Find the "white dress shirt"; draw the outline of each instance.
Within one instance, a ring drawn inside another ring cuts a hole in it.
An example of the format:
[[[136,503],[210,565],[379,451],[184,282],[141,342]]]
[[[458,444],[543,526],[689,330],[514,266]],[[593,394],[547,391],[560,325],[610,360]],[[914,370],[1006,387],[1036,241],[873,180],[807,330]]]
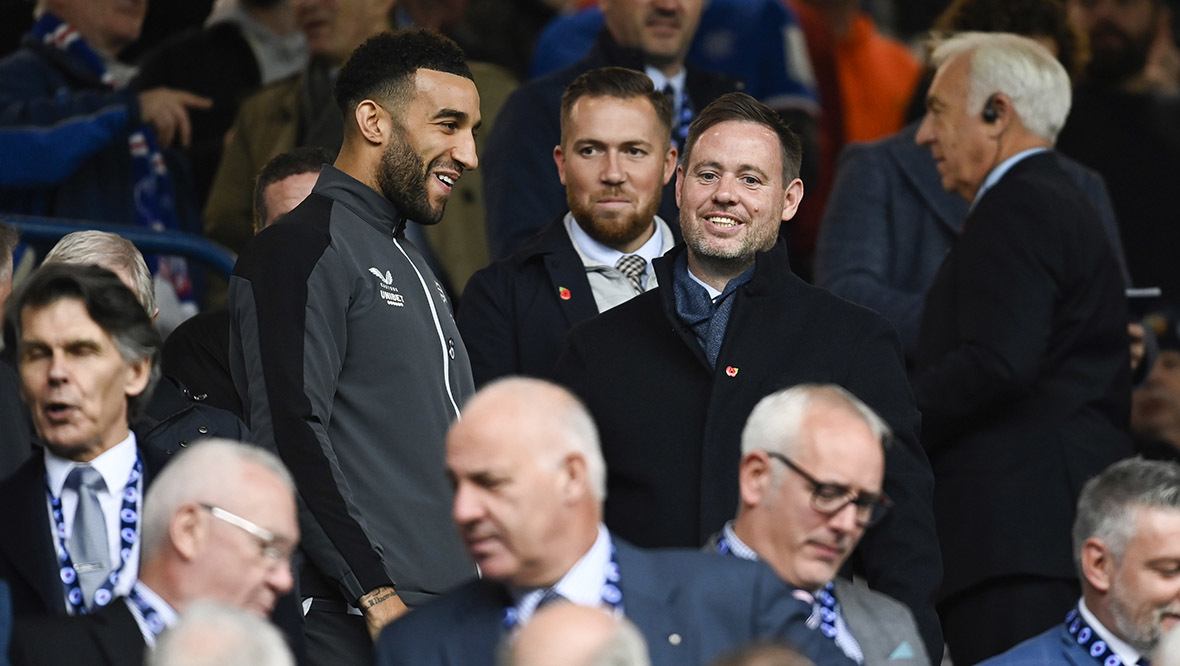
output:
[[[140,582],[136,582],[133,587],[139,595],[157,614],[166,627],[171,628],[178,622],[179,616],[175,609],[148,586]],[[155,637],[149,628],[146,619],[134,602],[125,597],[122,602],[125,602],[137,624],[145,640],[146,645],[150,648],[154,648],[156,641]]]
[[[592,546],[552,588],[567,600],[577,605],[595,607],[602,607],[602,590],[606,581],[606,572],[611,558],[612,544],[609,531],[600,523],[597,537]],[[525,625],[535,612],[538,604],[548,588],[511,589],[510,591],[515,601],[518,614],[518,626]]]
[[[1106,628],[1087,607],[1084,600],[1079,601],[1078,608],[1082,617],[1116,655],[1121,659],[1123,664],[1134,666],[1141,657],[1140,653],[1133,647],[1117,637]]]
[[[138,455],[135,434],[129,431],[127,438],[88,462],[103,478],[106,488],[96,493],[106,524],[111,567],[117,567],[120,560],[120,512],[122,505],[122,494]],[[47,483],[51,492],[61,500],[66,542],[70,538],[78,500],[77,491],[64,488],[69,473],[80,464],[57,456],[46,449],[44,455]],[[128,593],[137,578],[140,546],[139,536],[142,532],[143,492],[143,477],[138,481],[140,523],[131,555],[122,571],[113,592],[114,596],[123,596]],[[61,542],[56,536],[52,512],[52,504],[47,496],[46,501],[47,518],[53,538],[54,547],[59,559],[62,554]],[[66,598],[66,591],[63,584],[62,595]]]
[[[568,235],[586,270],[587,276],[599,313],[632,299],[636,294],[630,279],[615,267],[618,261],[625,254],[590,238],[568,211],[563,222]],[[648,263],[641,278],[645,291],[659,286],[651,262],[661,256],[674,245],[674,241],[670,228],[659,216],[653,216],[655,231],[645,244],[632,253],[641,257]]]

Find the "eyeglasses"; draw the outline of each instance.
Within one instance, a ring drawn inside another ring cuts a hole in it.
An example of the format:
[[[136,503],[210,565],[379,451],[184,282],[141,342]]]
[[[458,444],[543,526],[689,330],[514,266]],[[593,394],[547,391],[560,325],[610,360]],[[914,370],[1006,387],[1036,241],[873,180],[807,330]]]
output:
[[[777,452],[768,450],[764,452],[772,458],[778,460],[805,479],[811,486],[811,507],[821,514],[834,515],[850,504],[854,504],[857,524],[862,527],[871,527],[881,520],[892,506],[892,502],[884,493],[854,492],[846,485],[822,482],[801,468],[785,456]]]
[[[253,536],[258,542],[262,555],[273,564],[289,563],[292,553],[291,546],[282,544],[283,539],[272,532],[247,519],[214,505],[201,503],[200,507],[210,512],[213,517],[238,528]]]

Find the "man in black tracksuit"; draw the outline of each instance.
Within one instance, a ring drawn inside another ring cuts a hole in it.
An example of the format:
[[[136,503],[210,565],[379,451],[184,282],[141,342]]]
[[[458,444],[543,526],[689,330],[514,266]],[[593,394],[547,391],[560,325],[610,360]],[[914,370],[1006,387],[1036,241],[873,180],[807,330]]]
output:
[[[370,663],[371,637],[393,618],[476,573],[450,523],[450,489],[444,473],[444,434],[473,388],[468,359],[444,291],[416,248],[404,239],[404,222],[437,223],[453,186],[465,170],[477,167],[473,130],[479,123],[478,94],[460,50],[448,40],[419,30],[376,36],[358,48],[338,76],[337,97],[345,119],[344,144],[334,166],[325,167],[311,195],[282,222],[263,231],[241,256],[230,283],[231,369],[247,420],[261,442],[274,446],[295,477],[300,497],[304,563],[300,576],[309,658],[314,664]]]

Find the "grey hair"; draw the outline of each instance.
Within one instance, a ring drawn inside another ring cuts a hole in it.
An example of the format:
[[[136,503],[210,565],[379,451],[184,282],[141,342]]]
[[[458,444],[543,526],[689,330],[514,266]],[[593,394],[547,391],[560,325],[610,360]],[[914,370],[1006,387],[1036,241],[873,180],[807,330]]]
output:
[[[146,666],[294,666],[295,662],[291,652],[279,631],[269,622],[246,611],[207,601],[197,601],[190,605],[177,624],[162,634],[154,650],[149,651]]]
[[[1117,560],[1121,559],[1135,527],[1134,512],[1140,508],[1180,510],[1180,464],[1132,458],[1115,463],[1084,485],[1078,501],[1078,507],[1072,533],[1075,563],[1080,570],[1080,556],[1083,545],[1090,537],[1101,540]]]
[[[932,55],[933,64],[940,67],[955,56],[967,54],[970,59],[970,83],[967,103],[969,108],[981,113],[989,96],[1002,92],[1010,98],[1015,112],[1027,130],[1051,142],[1055,142],[1071,107],[1071,82],[1063,65],[1043,46],[1030,38],[1008,33],[962,32],[937,45]]]
[[[294,494],[294,482],[289,472],[276,455],[258,446],[226,439],[210,438],[197,441],[175,456],[156,478],[144,500],[142,535],[142,559],[148,559],[165,545],[172,517],[183,505],[198,502],[217,502],[215,495],[223,495],[234,492],[234,478],[246,465],[255,465],[272,473]]]
[[[132,242],[114,233],[94,230],[84,230],[70,233],[62,237],[45,257],[44,263],[97,264],[119,275],[127,274],[133,283],[129,285],[151,318],[155,315],[157,308],[152,278],[143,256]]]
[[[1180,631],[1173,630],[1166,633],[1162,636],[1156,649],[1155,655],[1151,657],[1150,662],[1156,666],[1180,666]]]
[[[479,394],[510,392],[526,395],[529,399],[539,398],[538,394],[548,393],[550,397],[556,397],[552,402],[551,409],[537,412],[538,418],[546,418],[553,422],[565,435],[562,440],[566,446],[562,450],[553,450],[554,456],[577,452],[585,460],[588,478],[594,497],[601,502],[606,499],[606,465],[602,454],[598,430],[587,408],[576,396],[566,389],[550,382],[534,378],[511,376],[490,383],[480,390]]]
[[[889,426],[870,408],[846,389],[834,384],[801,384],[774,393],[763,398],[752,411],[743,430],[741,439],[743,456],[751,452],[760,450],[773,451],[791,457],[797,450],[804,421],[814,403],[845,410],[859,417],[885,449],[890,445],[892,436]]]

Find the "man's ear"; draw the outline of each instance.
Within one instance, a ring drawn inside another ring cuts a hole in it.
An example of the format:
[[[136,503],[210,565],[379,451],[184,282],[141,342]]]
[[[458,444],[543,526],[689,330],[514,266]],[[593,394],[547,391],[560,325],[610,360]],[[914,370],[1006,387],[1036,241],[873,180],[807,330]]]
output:
[[[1011,98],[1006,93],[995,93],[988,98],[987,103],[991,111],[991,116],[995,119],[986,123],[991,138],[998,138],[1008,129],[1015,117],[1014,109]]]
[[[591,483],[585,458],[579,453],[569,453],[562,459],[562,495],[568,503],[575,503],[591,492]]]
[[[676,174],[678,151],[674,146],[670,145],[664,156],[664,167],[662,183],[666,185],[672,177],[675,172]]]
[[[676,168],[675,198],[678,209],[683,207],[682,200],[683,181],[685,177],[685,166],[682,162]]]
[[[553,148],[553,157],[557,170],[561,184],[564,186],[566,185],[564,170],[564,153],[561,145],[559,144]]]
[[[358,103],[354,111],[354,118],[358,132],[369,144],[376,146],[384,145],[388,131],[389,126],[392,122],[385,110],[377,103],[369,99],[365,99]]]
[[[783,206],[781,220],[785,222],[793,218],[803,198],[804,188],[802,179],[796,178],[790,182],[784,191],[783,196]]]
[[[743,456],[739,464],[739,478],[740,498],[743,506],[752,507],[761,504],[773,481],[773,472],[770,459],[764,451],[753,451]]]
[[[152,363],[149,358],[146,357],[137,359],[129,364],[127,375],[124,382],[124,389],[126,397],[133,397],[138,396],[146,390],[151,374]]]
[[[1081,573],[1089,585],[1099,592],[1105,593],[1110,590],[1114,576],[1115,562],[1113,554],[1103,541],[1092,536],[1083,543],[1080,555]]]
[[[208,521],[201,521],[203,509],[195,504],[189,504],[182,507],[171,517],[168,527],[168,535],[174,549],[185,559],[194,559],[201,550],[200,545],[207,537],[207,527]]]

